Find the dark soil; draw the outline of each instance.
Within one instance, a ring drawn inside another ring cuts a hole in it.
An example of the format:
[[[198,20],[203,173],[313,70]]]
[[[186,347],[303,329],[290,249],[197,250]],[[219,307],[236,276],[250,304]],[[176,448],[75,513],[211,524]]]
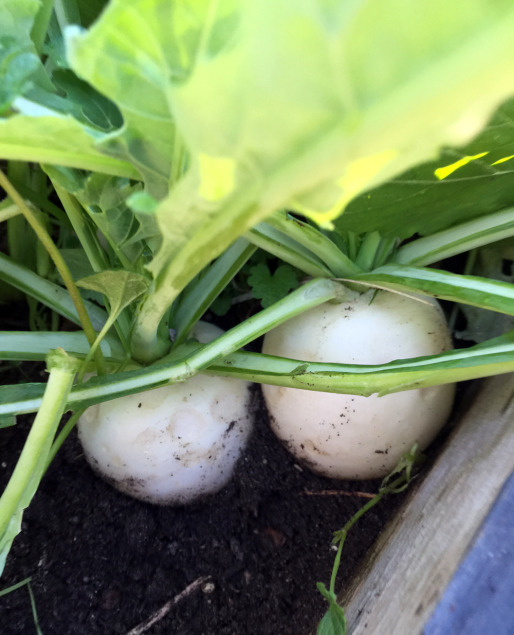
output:
[[[189,508],[156,507],[133,500],[113,490],[89,469],[75,435],[70,436],[46,475],[37,494],[24,516],[22,533],[16,538],[1,583],[1,589],[29,577],[43,635],[98,635],[125,634],[158,611],[194,581],[208,577],[155,623],[146,633],[181,635],[298,635],[310,633],[325,611],[324,601],[316,589],[316,581],[329,582],[334,555],[331,545],[332,532],[342,526],[366,501],[354,491],[375,492],[379,482],[351,483],[322,479],[300,468],[269,431],[259,392],[256,392],[256,428],[231,484],[214,497]],[[363,518],[347,539],[339,581],[342,586],[354,572],[357,565],[399,503],[401,495],[383,502]],[[24,586],[0,599],[1,635],[35,634],[28,587]],[[3,489],[17,458],[30,423],[28,416],[15,427],[0,431],[1,483]]]

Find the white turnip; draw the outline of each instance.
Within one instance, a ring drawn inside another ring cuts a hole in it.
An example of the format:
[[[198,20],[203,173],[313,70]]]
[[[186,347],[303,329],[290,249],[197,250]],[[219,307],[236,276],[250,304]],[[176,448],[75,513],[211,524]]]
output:
[[[449,416],[454,396],[454,385],[446,385],[405,391],[379,397],[375,394],[369,397],[311,391],[267,385],[262,386],[273,430],[295,456],[314,471],[331,478],[361,479],[382,477],[392,470],[402,455],[417,442],[422,450],[432,441]],[[338,304],[327,303],[306,312],[269,332],[264,338],[263,353],[305,361],[332,362],[355,364],[381,364],[394,360],[441,353],[452,347],[450,334],[443,314],[437,302],[426,298],[420,300],[388,292],[371,292],[356,294],[349,300]]]
[[[248,382],[232,379],[202,375],[197,375],[184,382],[108,401],[88,408],[79,420],[78,427],[79,437],[89,462],[95,470],[119,490],[138,499],[157,504],[184,504],[219,490],[230,480],[236,463],[251,431]],[[198,324],[194,336],[204,343],[220,335],[223,331],[211,325]]]

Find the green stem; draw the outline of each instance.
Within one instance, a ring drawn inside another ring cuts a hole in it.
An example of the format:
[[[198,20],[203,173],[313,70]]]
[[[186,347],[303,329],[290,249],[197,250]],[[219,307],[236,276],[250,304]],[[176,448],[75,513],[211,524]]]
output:
[[[31,33],[31,38],[37,51],[38,55],[42,54],[43,45],[45,40],[48,27],[51,18],[53,7],[53,0],[41,0],[40,7],[35,17],[35,18]]]
[[[69,368],[62,368],[56,367],[51,370],[43,399],[13,473],[0,499],[0,574],[3,567],[7,550],[17,533],[16,529],[22,513],[29,503],[43,474],[47,454],[50,448],[58,425],[65,408],[68,396],[73,383],[74,371]]]
[[[98,242],[89,225],[84,219],[84,210],[80,203],[50,177],[52,183],[70,222],[84,250],[94,272],[98,273],[110,268],[104,253],[99,246]],[[131,325],[129,317],[123,312],[115,322],[115,327],[121,342],[128,352],[129,347],[128,342],[129,333]],[[123,267],[129,271],[132,267],[132,263],[122,260]],[[109,308],[107,300],[104,295],[104,301],[107,308]],[[121,255],[117,253],[118,257]]]
[[[241,269],[255,251],[255,246],[250,244],[245,239],[240,238],[223,253],[210,267],[203,276],[193,282],[186,288],[181,296],[180,301],[173,318],[173,326],[176,330],[175,347],[183,343],[194,325],[201,317],[215,299]]]
[[[48,454],[44,469],[45,473],[46,471],[64,442],[72,431],[80,417],[84,413],[85,409],[80,409],[72,414],[55,439]]]
[[[79,292],[76,286],[70,271],[58,249],[48,233],[35,214],[26,204],[24,200],[6,177],[2,170],[0,170],[0,184],[11,198],[13,202],[17,204],[22,213],[51,257],[70,295],[89,343],[92,346],[96,339],[96,334]],[[104,370],[103,356],[99,348],[95,355],[95,360],[98,370],[98,374],[103,374]]]
[[[258,336],[266,324],[256,324],[256,333],[248,333],[245,339],[229,340],[232,331],[225,333],[222,343],[215,339],[216,346],[223,344],[222,349],[212,347],[212,343],[204,346],[210,353],[207,360],[197,354],[200,344],[185,344],[159,363],[146,368],[118,372],[90,381],[73,389],[68,402],[69,410],[85,407],[108,400],[183,381],[197,372],[232,377],[237,379],[312,391],[369,396],[375,393],[385,395],[389,393],[457,382],[514,372],[514,331],[477,346],[427,357],[396,361],[381,365],[369,366],[326,363],[314,363],[234,350],[222,360],[215,361],[228,347],[229,342],[237,349]],[[0,387],[0,417],[9,417],[16,414],[35,412],[39,408],[45,384],[36,383],[17,386]],[[269,325],[270,328],[302,312],[301,297],[295,312],[285,305],[281,320]],[[306,305],[305,310],[316,305]]]
[[[12,204],[8,204],[4,206],[1,205],[6,202],[9,203],[9,199],[5,199],[0,206],[0,223],[20,215],[21,213],[17,205]]]
[[[463,253],[500,240],[514,236],[514,209],[511,207],[495,213],[485,215],[431,235],[413,241],[399,248],[391,259],[391,262],[419,266],[426,266],[458,254]]]
[[[298,219],[285,211],[280,211],[273,214],[266,219],[265,223],[277,229],[296,241],[315,255],[330,269],[333,277],[346,277],[354,275],[361,272],[358,266],[349,259],[334,242],[317,229],[309,224]]]
[[[58,23],[61,31],[64,31],[65,27],[69,25],[76,25],[81,24],[80,15],[77,2],[71,2],[68,0],[54,0],[54,8]]]
[[[344,543],[351,528],[357,523],[359,519],[379,502],[387,495],[394,492],[399,488],[409,482],[409,478],[410,474],[401,474],[400,476],[385,487],[381,488],[378,493],[354,514],[350,520],[346,523],[342,529],[336,532],[334,542],[338,541],[338,550],[335,558],[330,581],[330,592],[335,595],[335,584],[340,565],[341,555]]]
[[[381,244],[381,238],[379,232],[371,232],[364,235],[357,257],[355,262],[362,272],[371,270]]]
[[[307,310],[325,302],[343,297],[346,291],[342,285],[327,279],[317,279],[309,282],[273,305],[246,320],[221,336],[191,353],[189,348],[184,355],[180,348],[171,353],[169,357],[161,359],[159,363],[145,370],[143,375],[137,372],[121,373],[116,377],[110,376],[108,383],[95,386],[93,399],[83,399],[79,392],[84,389],[87,394],[91,389],[91,385],[74,388],[75,400],[69,403],[70,408],[80,407],[125,395],[143,391],[149,387],[155,387],[185,380],[216,361],[223,359],[276,326]],[[31,407],[38,402],[31,400]],[[171,366],[166,365],[171,361]]]
[[[328,267],[326,267],[320,259],[306,249],[298,242],[290,238],[267,223],[260,223],[255,227],[246,232],[245,237],[249,242],[288,263],[309,275],[315,277],[333,277],[333,275]]]
[[[83,211],[81,205],[65,190],[50,177],[51,182],[60,201],[88,259],[94,271],[97,272],[103,271],[109,267],[106,259],[99,247],[95,237],[93,235],[90,227],[84,220]]]
[[[28,296],[33,297],[43,304],[72,322],[80,325],[80,320],[76,312],[75,305],[66,289],[39,276],[31,270],[16,263],[0,252],[0,275],[2,279]],[[84,304],[92,321],[94,328],[100,330],[108,317],[105,311],[95,304],[86,300]]]
[[[132,357],[140,363],[151,363],[163,357],[171,347],[165,318],[173,302],[192,280],[211,262],[217,257],[245,231],[257,222],[263,211],[253,202],[256,197],[256,191],[249,187],[243,191],[239,191],[223,210],[223,214],[219,214],[199,228],[195,235],[191,237],[172,259],[155,281],[155,289],[142,304],[132,335],[131,347]]]

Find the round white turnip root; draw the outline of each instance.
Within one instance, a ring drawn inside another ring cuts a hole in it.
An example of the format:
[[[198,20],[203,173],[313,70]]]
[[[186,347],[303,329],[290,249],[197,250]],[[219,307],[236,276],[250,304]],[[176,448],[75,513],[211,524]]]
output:
[[[87,459],[94,469],[120,491],[144,501],[159,504],[185,504],[217,491],[227,484],[251,431],[252,424],[249,408],[249,383],[234,379],[202,375],[197,375],[184,382],[108,401],[88,408],[78,422],[78,433]],[[194,336],[204,343],[221,334],[221,330],[209,324],[200,324],[195,330]]]
[[[423,449],[433,440],[449,416],[454,398],[454,384],[404,391],[380,397],[373,395],[369,397],[321,392],[267,385],[262,386],[273,430],[295,456],[312,470],[327,477],[345,479],[365,479],[385,476],[395,467],[402,455],[416,443]],[[388,292],[371,290],[339,304],[327,303],[306,312],[269,332],[264,338],[263,353],[306,361],[372,365],[386,363],[393,360],[437,354],[452,348],[451,337],[442,311],[435,300],[424,298],[418,299]]]

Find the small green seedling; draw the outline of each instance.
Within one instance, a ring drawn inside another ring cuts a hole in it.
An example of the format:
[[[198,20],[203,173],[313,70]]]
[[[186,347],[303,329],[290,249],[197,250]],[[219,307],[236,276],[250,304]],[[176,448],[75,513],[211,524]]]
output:
[[[372,498],[339,530],[334,533],[333,545],[337,545],[337,550],[332,571],[329,588],[322,582],[317,583],[318,590],[328,602],[329,607],[319,624],[317,630],[317,635],[347,635],[347,622],[344,609],[338,602],[335,588],[337,576],[341,563],[342,550],[347,536],[350,530],[362,516],[388,495],[403,492],[409,485],[413,476],[412,469],[424,459],[418,450],[418,446],[414,445],[409,452],[404,454],[394,470],[384,478],[377,494]]]

